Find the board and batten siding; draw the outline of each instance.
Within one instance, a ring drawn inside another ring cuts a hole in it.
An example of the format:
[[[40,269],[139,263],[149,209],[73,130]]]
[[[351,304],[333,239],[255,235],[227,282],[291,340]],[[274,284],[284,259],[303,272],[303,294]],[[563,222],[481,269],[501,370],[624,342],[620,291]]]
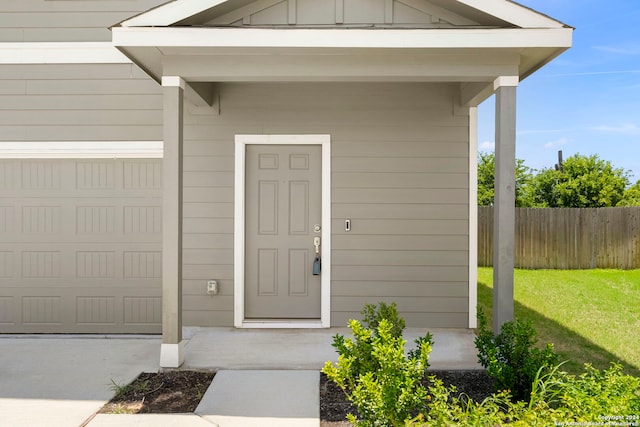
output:
[[[0,9],[0,42],[72,42],[111,41],[110,27],[132,16],[167,2],[164,0],[83,0],[79,1],[61,0],[3,0]]]
[[[0,65],[0,141],[133,141],[138,140],[153,141],[162,140],[162,98],[160,86],[133,64],[38,64],[22,65]]]
[[[469,117],[465,109],[457,109],[458,86],[453,84],[284,83],[280,84],[220,84],[220,116],[195,108],[185,117],[184,210],[184,325],[216,326],[233,324],[233,220],[234,134],[330,134],[332,147],[332,277],[331,322],[333,326],[345,326],[348,318],[358,318],[365,303],[395,302],[409,326],[434,327],[468,327],[468,211]],[[220,294],[213,296],[206,295],[207,279],[219,279]],[[344,219],[351,219],[352,231],[344,231]]]
[[[161,159],[0,159],[0,301],[0,333],[159,333],[161,329],[161,190],[162,184]]]

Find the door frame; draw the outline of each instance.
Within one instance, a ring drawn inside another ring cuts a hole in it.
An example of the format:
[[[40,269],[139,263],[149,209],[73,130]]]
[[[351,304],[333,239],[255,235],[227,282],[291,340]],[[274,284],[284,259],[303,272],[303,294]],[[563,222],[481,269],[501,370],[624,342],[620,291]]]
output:
[[[330,135],[319,134],[315,135],[292,135],[240,134],[235,136],[234,223],[234,326],[238,328],[326,328],[330,327],[331,256],[331,158]],[[321,319],[302,320],[245,320],[245,205],[246,145],[321,145],[322,158],[321,177],[321,217],[321,257],[322,261],[321,286]]]

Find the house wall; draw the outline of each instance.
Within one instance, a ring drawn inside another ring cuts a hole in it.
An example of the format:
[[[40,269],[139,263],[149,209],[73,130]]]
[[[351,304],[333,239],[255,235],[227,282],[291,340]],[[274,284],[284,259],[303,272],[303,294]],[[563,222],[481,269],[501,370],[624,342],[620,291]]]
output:
[[[58,0],[3,0],[0,9],[0,42],[20,42],[85,41],[111,41],[110,27],[136,14],[167,2],[164,0],[96,0],[80,1]]]
[[[0,68],[0,141],[45,141],[162,140],[162,104],[161,87],[132,64],[4,64]]]
[[[160,159],[48,159],[0,159],[0,333],[42,332],[57,333],[160,333],[161,306],[160,302],[161,202]],[[162,141],[162,89],[133,64],[2,64],[0,68],[0,142],[37,142],[43,152],[58,142],[89,141]]]
[[[330,134],[332,146],[332,326],[344,326],[349,318],[357,317],[364,304],[395,301],[409,326],[446,327],[468,327],[468,163],[469,118],[466,111],[457,108],[458,90],[454,84],[301,84],[256,84],[220,84],[220,115],[211,114],[207,109],[188,108],[185,121],[184,206],[184,325],[216,326],[233,324],[233,155],[235,134]],[[219,279],[220,294],[213,296],[206,295],[207,279]],[[343,231],[346,218],[352,220],[352,232]]]
[[[38,159],[0,159],[0,332],[101,333],[160,333],[161,311],[160,261],[161,257],[161,202],[160,159],[64,159],[42,158]],[[131,63],[79,63],[86,59],[73,51],[75,44],[66,42],[111,41],[109,26],[160,3],[165,0],[105,0],[99,1],[5,0],[0,8],[0,41],[10,54],[0,61],[0,142],[35,142],[44,153],[57,142],[90,141],[162,141],[162,88]],[[67,50],[67,63],[51,64],[45,52],[52,47]],[[29,50],[19,55],[14,54],[21,48]]]

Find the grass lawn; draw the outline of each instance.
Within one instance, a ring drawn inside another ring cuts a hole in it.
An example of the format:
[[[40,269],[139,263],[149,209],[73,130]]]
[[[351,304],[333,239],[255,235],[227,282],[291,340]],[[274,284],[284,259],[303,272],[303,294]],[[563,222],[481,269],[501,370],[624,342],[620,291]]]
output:
[[[531,320],[538,334],[539,344],[553,343],[562,360],[570,360],[563,366],[566,370],[575,373],[582,372],[582,363],[589,362],[597,368],[607,368],[611,362],[618,362],[622,364],[626,373],[640,377],[640,270],[515,270],[515,314],[517,318]],[[493,275],[493,268],[478,268],[478,305],[491,320]]]

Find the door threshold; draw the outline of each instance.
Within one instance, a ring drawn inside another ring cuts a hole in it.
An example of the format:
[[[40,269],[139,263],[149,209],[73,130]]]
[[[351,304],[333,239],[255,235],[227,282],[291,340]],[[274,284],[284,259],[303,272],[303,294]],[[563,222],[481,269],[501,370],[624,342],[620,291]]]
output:
[[[302,319],[282,320],[256,320],[244,320],[242,323],[241,328],[270,329],[297,329],[320,328],[326,328],[330,326],[323,325],[321,319],[314,319],[306,320]]]

